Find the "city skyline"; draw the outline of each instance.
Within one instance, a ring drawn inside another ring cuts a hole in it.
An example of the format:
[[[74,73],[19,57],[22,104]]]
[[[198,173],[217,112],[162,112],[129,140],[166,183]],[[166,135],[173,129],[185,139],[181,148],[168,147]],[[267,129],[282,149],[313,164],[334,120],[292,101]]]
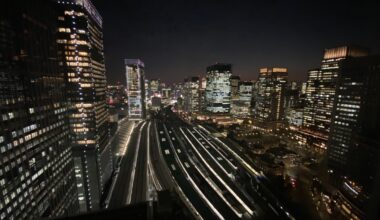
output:
[[[266,2],[212,0],[204,1],[134,1],[106,3],[100,0],[14,0],[6,2],[0,11],[0,220],[47,219],[204,219],[337,220],[377,220],[380,216],[380,137],[378,133],[380,129],[380,63],[378,17],[374,6],[366,3],[320,2],[309,5],[302,2],[273,0]],[[313,61],[315,55],[319,55],[318,62]]]
[[[259,73],[259,68],[267,66],[283,66],[289,69],[289,80],[304,81],[307,77],[307,71],[319,65],[325,48],[347,45],[360,45],[370,48],[372,53],[379,53],[380,45],[377,40],[380,36],[380,31],[376,28],[376,24],[380,17],[371,3],[353,3],[347,4],[343,1],[302,2],[298,1],[284,2],[280,1],[260,2],[243,1],[239,2],[223,1],[137,1],[117,2],[118,7],[114,7],[115,3],[107,1],[95,0],[95,4],[105,20],[104,31],[105,45],[108,56],[106,60],[107,76],[110,82],[114,83],[118,81],[123,82],[123,57],[139,57],[144,60],[147,66],[146,72],[147,78],[158,78],[169,83],[179,82],[188,75],[198,75],[205,74],[204,67],[217,62],[224,63],[232,63],[234,73],[241,76],[243,80],[255,79]],[[115,43],[123,42],[122,46]],[[172,65],[165,65],[168,61]],[[364,35],[360,33],[369,33]]]

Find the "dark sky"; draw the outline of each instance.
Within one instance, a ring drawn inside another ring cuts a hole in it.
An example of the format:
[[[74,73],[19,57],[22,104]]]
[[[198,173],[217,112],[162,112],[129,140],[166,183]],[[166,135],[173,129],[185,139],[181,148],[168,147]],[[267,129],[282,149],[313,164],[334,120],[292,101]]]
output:
[[[355,4],[348,1],[337,1],[249,0],[171,0],[92,0],[104,19],[104,41],[108,82],[113,83],[125,80],[123,58],[140,58],[145,62],[147,78],[159,78],[169,83],[182,81],[187,76],[204,74],[206,66],[218,62],[233,63],[233,74],[239,75],[244,79],[256,79],[258,72],[258,68],[266,66],[279,66],[288,68],[290,80],[304,80],[308,69],[319,67],[324,48],[328,48],[348,44],[356,44],[370,48],[373,53],[380,53],[380,13],[376,5],[357,0]]]

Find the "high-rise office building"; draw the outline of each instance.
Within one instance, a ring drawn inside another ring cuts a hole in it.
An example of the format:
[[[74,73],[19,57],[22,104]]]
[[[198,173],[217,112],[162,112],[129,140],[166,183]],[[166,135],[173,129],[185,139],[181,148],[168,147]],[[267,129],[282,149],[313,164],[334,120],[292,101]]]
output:
[[[304,109],[303,120],[303,126],[306,128],[312,128],[315,124],[315,106],[317,105],[318,99],[318,93],[321,80],[322,81],[323,81],[322,77],[322,73],[320,69],[313,69],[308,71],[308,75],[306,84],[306,88],[304,88],[306,104]]]
[[[172,89],[169,87],[164,87],[166,88],[162,88],[162,97],[166,99],[170,99],[170,98],[172,94]]]
[[[284,108],[286,111],[286,109],[295,107],[300,104],[299,103],[300,90],[296,82],[291,82],[291,83],[285,86],[284,93]]]
[[[184,84],[184,111],[192,113],[198,112],[199,110],[199,85],[200,85],[199,81],[199,77],[188,77],[190,78],[186,78]]]
[[[152,102],[151,107],[151,109],[157,111],[161,109],[162,102],[161,101],[161,97],[155,96],[153,96],[151,102]]]
[[[230,79],[232,74],[232,69],[231,64],[218,64],[220,63],[207,67],[207,81],[205,95],[206,111],[210,113],[230,113],[231,97],[231,83]]]
[[[172,90],[173,88],[172,92],[172,96],[174,100],[176,100],[180,97],[183,96],[183,83],[175,83],[174,85],[173,83]]]
[[[158,79],[151,79],[150,82],[150,94],[148,95],[153,96],[157,96],[161,94],[160,91],[160,80]]]
[[[104,187],[107,181],[109,181],[112,173],[112,150],[109,144],[109,127],[108,120],[109,116],[106,103],[106,83],[102,26],[102,19],[96,9],[89,0],[73,0],[71,1],[57,1],[61,12],[57,19],[59,23],[57,43],[60,45],[60,52],[65,61],[61,63],[62,68],[66,75],[67,85],[67,96],[70,107],[70,113],[69,117],[70,125],[70,135],[73,151],[78,192],[78,198],[81,211],[95,210],[100,207],[100,201],[104,191]]]
[[[144,64],[141,60],[137,59],[125,59],[126,77],[126,82],[128,101],[128,113],[130,119],[145,119],[146,115],[145,102],[145,91],[144,84],[145,86],[144,77]]]
[[[171,104],[172,93],[172,89],[169,87],[162,87],[161,90],[161,95],[162,103],[167,106]]]
[[[231,88],[231,100],[238,100],[239,98],[239,87],[240,77],[236,75],[232,75],[230,78]]]
[[[58,55],[56,40],[57,18],[58,11],[54,2],[41,0],[29,1],[13,0],[0,7],[0,148],[0,219],[36,219],[70,215],[78,212],[78,205],[73,158],[69,138],[68,109],[66,100],[64,76],[59,66],[61,59]]]
[[[247,117],[251,115],[252,111],[251,106],[252,108],[253,88],[253,83],[251,82],[240,82],[238,88],[238,99],[232,100],[231,113],[231,115],[241,117]]]
[[[330,132],[328,144],[328,164],[336,176],[340,177],[340,189],[343,195],[363,212],[363,216],[358,213],[346,213],[346,217],[355,219],[351,215],[358,215],[364,219],[378,219],[379,190],[378,184],[380,180],[379,166],[380,148],[380,136],[377,134],[380,129],[380,92],[379,88],[380,80],[380,56],[368,56],[370,57],[348,58],[339,62],[339,69]]]
[[[150,81],[147,79],[144,80],[145,96],[145,103],[146,109],[148,109],[148,105],[152,104],[151,103],[151,98],[150,93],[151,95],[150,85]]]
[[[257,119],[262,122],[271,122],[280,121],[284,119],[284,93],[285,87],[287,83],[288,73],[286,68],[261,68],[259,74],[258,80],[256,83],[257,88],[256,89],[254,116]]]
[[[201,76],[203,77],[200,77],[199,84],[199,110],[200,112],[204,112],[206,107],[205,98],[205,94],[207,82],[207,78],[205,76]]]
[[[339,61],[340,61],[349,57],[357,57],[364,56],[368,54],[367,50],[361,48],[344,46],[330,49],[326,49],[324,55],[321,66],[321,69],[317,69],[309,71],[306,92],[306,105],[303,117],[303,127],[308,130],[314,135],[318,134],[323,139],[327,139],[330,128],[332,108],[335,96],[336,81],[337,81],[339,69]]]

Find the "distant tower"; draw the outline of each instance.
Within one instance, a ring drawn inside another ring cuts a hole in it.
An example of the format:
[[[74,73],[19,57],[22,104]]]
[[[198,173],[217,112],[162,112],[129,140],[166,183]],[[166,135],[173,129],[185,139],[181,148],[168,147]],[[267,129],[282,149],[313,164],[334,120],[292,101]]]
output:
[[[235,75],[233,75],[230,77],[231,89],[231,100],[238,100],[239,98],[239,87],[240,77]]]
[[[229,113],[231,105],[231,83],[230,79],[232,74],[232,68],[231,64],[218,64],[220,63],[207,67],[207,81],[205,95],[206,111],[210,113]]]
[[[199,85],[200,85],[199,81],[199,77],[190,77],[185,79],[184,88],[184,109],[187,113],[188,112],[194,113],[199,111]]]
[[[251,107],[252,101],[253,83],[251,82],[240,82],[238,85],[238,93],[237,95],[238,99],[232,100],[231,111],[231,115],[235,116],[236,117],[246,117],[250,116],[252,111]]]
[[[145,92],[144,69],[144,64],[141,60],[137,59],[125,59],[126,73],[126,82],[128,101],[128,115],[130,119],[145,119],[146,115],[145,96]]]
[[[288,73],[286,68],[261,68],[260,71],[257,83],[257,91],[255,109],[255,116],[259,121],[264,122],[272,122],[279,121],[284,119],[284,93],[285,87],[287,83]]]

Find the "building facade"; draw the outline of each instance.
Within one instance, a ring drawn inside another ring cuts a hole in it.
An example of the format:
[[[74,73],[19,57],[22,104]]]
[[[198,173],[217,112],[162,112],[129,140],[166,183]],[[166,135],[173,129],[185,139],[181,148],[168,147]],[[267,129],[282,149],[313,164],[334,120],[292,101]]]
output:
[[[161,108],[162,103],[161,101],[161,97],[154,96],[153,98],[152,96],[152,102],[151,109],[155,111],[159,111]]]
[[[232,75],[230,78],[231,88],[231,100],[238,100],[239,98],[239,89],[240,77],[236,75]]]
[[[167,86],[161,88],[161,92],[162,96],[161,94],[163,104],[168,105],[171,103],[172,93],[172,89],[169,87],[165,87]]]
[[[55,3],[41,0],[31,1],[16,0],[7,2],[5,7],[0,7],[0,142],[0,219],[36,219],[72,215],[78,212],[78,205],[73,156],[70,146],[68,114],[68,106],[66,101],[64,76],[59,65],[63,58],[58,55],[56,39],[57,19],[58,12]]]
[[[367,55],[368,51],[362,48],[345,46],[330,49],[326,49],[324,55],[320,69],[316,69],[309,71],[306,92],[306,105],[303,117],[303,127],[311,132],[311,133],[316,134],[326,141],[330,130],[331,116],[335,95],[336,83],[338,78],[339,66],[339,61],[340,61],[349,57],[358,57]]]
[[[161,94],[160,89],[160,80],[158,79],[151,79],[150,81],[150,85],[149,90],[150,88],[150,94],[148,95],[152,96],[156,96]]]
[[[261,122],[271,122],[280,121],[284,119],[284,92],[288,77],[288,73],[286,68],[261,68],[260,70],[258,79],[256,83],[256,93],[255,102],[254,117]]]
[[[145,119],[146,115],[145,100],[145,91],[144,84],[145,86],[144,77],[144,64],[141,60],[137,59],[125,59],[127,93],[128,99],[128,113],[130,119]]]
[[[150,93],[151,95],[150,85],[150,81],[147,79],[144,80],[145,96],[145,105],[146,107],[144,108],[149,109],[149,107],[151,104],[151,98]]]
[[[296,108],[290,107],[292,108],[287,108],[285,111],[285,117],[288,124],[288,125],[293,126],[300,127],[302,126],[303,116],[303,111],[305,111],[301,108]]]
[[[195,113],[199,111],[199,85],[200,85],[199,81],[199,77],[190,77],[186,79],[185,78],[184,87],[184,111],[191,113]]]
[[[204,112],[206,107],[205,96],[206,87],[207,83],[207,78],[205,76],[201,76],[203,77],[200,77],[199,84],[199,110],[200,112]]]
[[[102,18],[95,8],[89,0],[74,0],[70,1],[57,1],[57,4],[60,9],[61,13],[57,18],[59,24],[57,41],[61,55],[65,58],[61,66],[66,75],[67,92],[67,96],[69,104],[70,137],[73,151],[80,209],[83,212],[91,210],[96,210],[100,208],[100,201],[103,194],[106,182],[110,180],[113,168],[112,163],[112,150],[109,144],[109,127],[108,120],[109,116],[106,101],[106,82],[103,41],[102,24]]]
[[[237,100],[232,100],[231,112],[231,116],[232,115],[236,117],[247,117],[251,116],[252,110],[253,89],[253,83],[251,82],[240,82],[238,86],[238,96]]]
[[[340,187],[342,194],[363,212],[362,219],[378,219],[379,215],[378,211],[379,193],[378,184],[380,180],[380,167],[378,162],[380,155],[380,139],[378,133],[380,129],[380,103],[379,99],[380,93],[379,87],[380,81],[380,56],[368,56],[370,57],[348,58],[339,62],[339,76],[337,82],[330,133],[328,144],[328,162],[329,168],[333,170],[333,174],[340,177],[341,185]]]
[[[230,79],[232,74],[232,68],[231,64],[217,64],[207,67],[207,81],[205,93],[205,97],[206,111],[209,113],[229,113],[231,105],[231,83]]]

